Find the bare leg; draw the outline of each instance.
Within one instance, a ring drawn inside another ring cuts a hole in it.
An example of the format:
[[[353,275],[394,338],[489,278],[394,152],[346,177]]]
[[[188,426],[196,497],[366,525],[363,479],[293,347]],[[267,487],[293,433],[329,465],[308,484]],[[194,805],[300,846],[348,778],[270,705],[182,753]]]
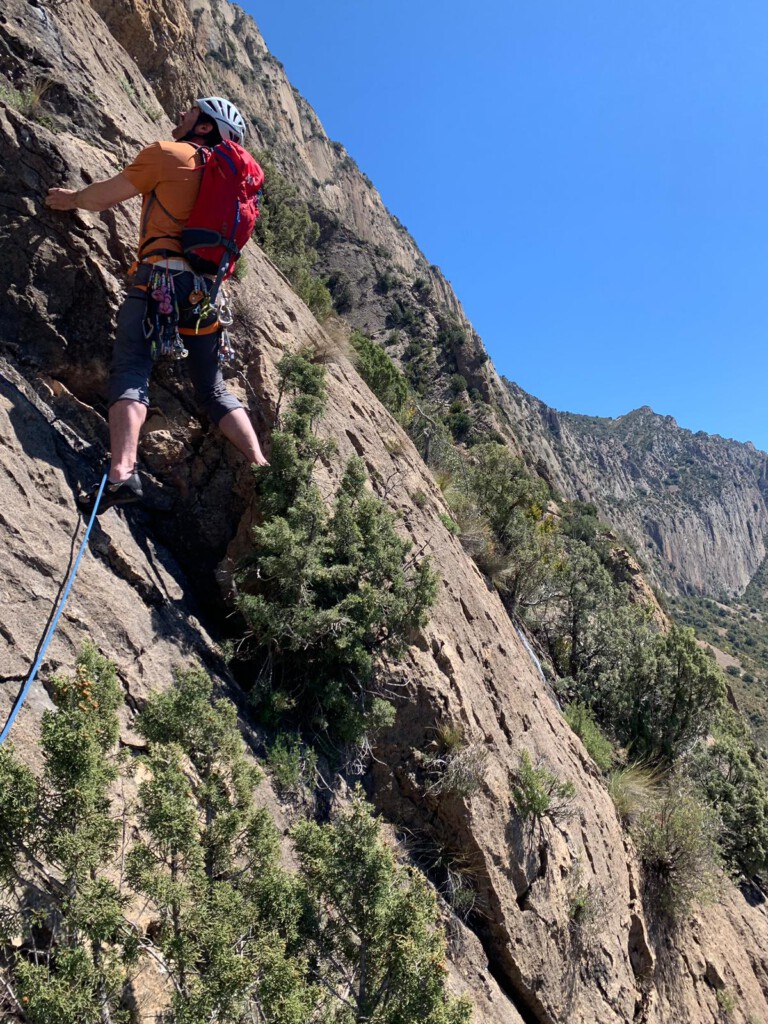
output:
[[[224,435],[250,462],[260,466],[269,465],[261,449],[259,441],[247,413],[243,407],[231,411],[223,416],[218,425]]]
[[[109,419],[111,454],[111,462],[109,474],[109,481],[114,483],[128,479],[133,472],[137,459],[140,430],[146,418],[147,408],[143,403],[129,399],[120,399],[109,408]]]

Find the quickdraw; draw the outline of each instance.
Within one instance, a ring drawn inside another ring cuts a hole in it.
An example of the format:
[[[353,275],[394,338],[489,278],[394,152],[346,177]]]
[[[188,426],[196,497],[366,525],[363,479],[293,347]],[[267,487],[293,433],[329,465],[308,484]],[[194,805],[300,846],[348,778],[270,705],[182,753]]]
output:
[[[148,284],[147,315],[144,324],[144,332],[147,339],[151,339],[152,357],[165,356],[177,359],[184,358],[189,354],[178,331],[179,317],[179,309],[174,286],[173,273],[167,268],[156,267],[152,271]]]
[[[210,292],[210,282],[196,274],[195,276],[193,289],[190,293],[189,300],[193,305],[192,314],[196,316],[195,331],[197,333],[203,320],[208,318],[212,315],[214,311],[211,305]]]
[[[234,346],[228,329],[234,322],[234,315],[230,305],[228,292],[222,287],[217,299],[219,323],[221,327],[220,341],[218,353],[219,363],[224,365],[233,362],[235,358]]]

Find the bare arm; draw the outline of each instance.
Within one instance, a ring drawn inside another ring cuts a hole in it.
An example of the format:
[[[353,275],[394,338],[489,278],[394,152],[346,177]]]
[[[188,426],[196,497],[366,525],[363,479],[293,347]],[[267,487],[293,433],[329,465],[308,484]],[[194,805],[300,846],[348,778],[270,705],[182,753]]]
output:
[[[50,209],[61,211],[80,209],[100,212],[138,195],[138,191],[122,173],[109,179],[94,183],[79,191],[57,188],[50,189],[45,202]]]

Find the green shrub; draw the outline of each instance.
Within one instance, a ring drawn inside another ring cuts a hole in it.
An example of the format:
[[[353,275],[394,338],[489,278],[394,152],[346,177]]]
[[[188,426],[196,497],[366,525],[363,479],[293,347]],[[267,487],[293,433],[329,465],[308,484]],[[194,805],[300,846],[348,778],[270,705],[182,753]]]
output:
[[[0,749],[0,807],[3,812],[0,867],[11,892],[26,893],[17,914],[2,916],[6,979],[25,1008],[24,1019],[32,1024],[95,1022],[118,1012],[122,987],[135,957],[135,947],[122,925],[126,898],[106,876],[107,866],[115,854],[121,825],[111,810],[110,790],[118,775],[118,709],[123,700],[114,665],[101,656],[92,645],[85,645],[77,660],[74,677],[55,677],[50,684],[56,712],[44,711],[41,734],[42,774],[37,778],[16,760],[11,747]],[[40,862],[58,879],[46,889],[41,885]],[[27,955],[31,933],[38,933],[34,957]]]
[[[467,441],[473,426],[473,420],[471,416],[464,408],[450,414],[447,419],[448,426],[455,440],[460,443]]]
[[[653,906],[672,919],[679,920],[688,914],[693,904],[711,901],[717,893],[719,866],[718,843],[720,824],[715,812],[698,799],[687,783],[675,778],[670,782],[661,798],[639,815],[632,832],[645,872],[646,889],[650,898],[649,906]]]
[[[164,113],[162,109],[151,105],[145,101],[139,100],[139,105],[146,115],[153,123],[157,123],[160,120]]]
[[[552,562],[555,556],[552,525],[543,517],[549,493],[544,482],[531,477],[521,460],[514,457],[507,448],[494,442],[474,447],[465,472],[455,474],[453,483],[446,495],[461,528],[463,544],[499,591],[510,614],[514,614],[537,594],[542,584],[552,576]]]
[[[357,367],[361,376],[381,402],[397,417],[401,414],[409,395],[409,389],[407,380],[384,350],[356,329],[349,338],[357,356]]]
[[[385,269],[378,274],[376,282],[375,289],[380,295],[386,295],[398,285],[398,278],[391,270]]]
[[[285,796],[298,796],[303,792],[311,793],[316,786],[317,756],[314,750],[303,743],[299,735],[279,734],[269,748],[267,755],[267,762],[271,770],[273,779],[279,792]]]
[[[311,475],[316,458],[330,449],[313,434],[312,421],[322,413],[325,402],[324,372],[302,354],[285,357],[280,364],[281,396],[291,395],[293,404],[282,429],[274,433],[271,466],[260,478],[262,524],[253,529],[253,551],[243,560],[238,576],[241,593],[236,603],[248,626],[246,649],[254,672],[253,699],[256,707],[270,709],[274,692],[289,694],[294,704],[291,715],[295,727],[329,735],[337,741],[359,742],[373,722],[382,720],[384,699],[377,685],[376,666],[378,655],[401,656],[413,631],[423,625],[436,592],[435,578],[426,559],[416,565],[409,557],[410,544],[397,534],[393,513],[369,491],[362,459],[351,458],[329,509]]]
[[[129,98],[134,102],[138,100],[138,95],[136,89],[128,79],[124,76],[120,76],[118,83]]]
[[[112,805],[114,785],[126,763],[117,753],[118,711],[122,696],[114,665],[86,646],[72,678],[57,678],[51,685],[58,712],[44,714],[41,773],[38,778],[16,761],[10,746],[0,749],[1,869],[6,892],[21,900],[17,912],[4,905],[0,918],[0,940],[3,946],[3,1006],[20,1006],[27,1024],[121,1024],[150,1007],[126,1005],[131,980],[150,964],[160,964],[168,985],[151,998],[170,1022],[233,1024],[256,1020],[294,1024],[351,1021],[346,994],[353,990],[362,1014],[383,1024],[419,1019],[428,1024],[467,1024],[471,1011],[468,1001],[448,998],[445,989],[445,945],[432,892],[419,874],[397,865],[362,797],[356,796],[351,810],[332,825],[298,827],[295,838],[302,870],[290,875],[280,864],[280,837],[266,810],[254,807],[253,788],[260,775],[246,754],[233,703],[213,696],[212,682],[198,669],[178,672],[173,689],[151,696],[135,725],[148,744],[139,761],[137,812],[139,828],[125,857],[120,890],[109,880],[121,831],[121,816]],[[152,912],[151,927],[139,930],[132,921],[140,904]],[[457,891],[457,905],[468,905],[468,896]],[[41,874],[41,861],[54,875]]]
[[[249,273],[250,267],[247,257],[245,255],[241,255],[236,262],[233,274],[234,279],[239,283],[243,282]]]
[[[688,770],[722,820],[721,845],[725,859],[731,867],[748,875],[764,871],[768,865],[768,778],[763,760],[745,725],[732,714],[724,717],[721,728],[716,731],[714,741],[700,744],[689,762]]]
[[[719,1011],[726,1019],[730,1019],[738,1004],[736,999],[732,992],[726,989],[719,989],[716,994]]]
[[[126,876],[133,890],[152,902],[158,917],[151,940],[172,981],[171,1014],[175,1022],[216,1021],[220,1024],[237,1024],[250,1017],[302,1024],[317,1012],[322,996],[308,976],[297,941],[302,910],[298,881],[286,873],[279,864],[279,838],[267,811],[253,805],[253,788],[261,775],[247,757],[237,724],[237,711],[230,700],[213,698],[211,681],[200,669],[178,673],[174,689],[151,696],[136,725],[149,743],[139,790],[138,813],[141,836],[127,855]]]
[[[562,782],[543,765],[533,766],[528,750],[522,750],[520,757],[520,762],[516,780],[512,787],[512,798],[517,813],[524,822],[529,822],[532,828],[541,823],[544,817],[556,820],[567,815],[571,802],[575,795],[575,788],[572,782]]]
[[[385,1024],[419,1021],[429,1024],[469,1024],[472,1005],[465,999],[448,998],[445,988],[445,941],[437,927],[438,913],[435,898],[420,874],[398,865],[380,836],[379,827],[358,790],[349,809],[331,824],[320,826],[312,822],[300,822],[292,832],[302,869],[309,903],[316,971],[334,1001],[334,1020],[369,1021]]]
[[[466,333],[456,319],[451,316],[447,318],[440,318],[437,339],[437,345],[441,348],[449,350],[463,346],[466,342]]]
[[[461,533],[459,526],[453,518],[447,514],[441,513],[439,517],[442,523],[449,532],[458,535]]]
[[[724,706],[725,684],[717,664],[697,644],[693,632],[674,625],[666,634],[653,634],[647,610],[631,602],[625,585],[617,586],[595,550],[581,542],[570,541],[567,550],[568,558],[559,564],[550,592],[554,596],[536,609],[535,630],[563,682],[562,687],[568,701],[579,701],[590,707],[597,721],[633,752],[634,758],[672,763],[710,730]]]
[[[312,220],[307,205],[293,186],[281,175],[265,154],[256,154],[265,174],[265,181],[260,208],[261,213],[254,231],[254,237],[263,249],[290,281],[297,293],[320,321],[328,317],[333,307],[331,295],[324,283],[312,273],[318,257],[316,246],[319,238],[319,228]]]
[[[610,771],[613,759],[613,746],[596,723],[592,712],[587,706],[579,702],[575,702],[568,707],[565,713],[566,720],[571,728],[582,741],[587,751],[602,772]]]
[[[348,277],[340,271],[335,271],[327,278],[326,285],[328,290],[335,310],[339,315],[349,312],[353,307],[353,295],[351,283]]]
[[[582,541],[567,540],[560,556],[554,563],[546,599],[535,610],[534,627],[558,675],[567,681],[567,699],[581,701],[592,709],[598,722],[605,725],[624,742],[628,742],[617,724],[629,715],[626,706],[630,686],[636,672],[636,655],[644,650],[649,634],[645,611],[630,603],[626,587],[617,587],[596,551]]]
[[[674,626],[667,633],[656,636],[647,651],[644,662],[636,666],[631,687],[627,686],[629,701],[623,724],[625,742],[631,742],[637,752],[652,757],[660,756],[670,762],[693,745],[695,740],[705,736],[724,707],[726,690],[723,676],[715,661],[697,643],[693,630]]]
[[[408,433],[425,463],[439,475],[459,470],[462,464],[461,458],[448,429],[441,417],[440,409],[420,396],[414,396],[405,413],[403,421]]]
[[[390,306],[387,316],[386,326],[395,329],[401,329],[413,337],[418,336],[423,326],[423,312],[406,299],[399,300],[395,299]]]
[[[30,87],[18,89],[4,82],[0,83],[0,101],[13,108],[26,117],[36,122],[53,131],[55,127],[54,119],[43,112],[42,100],[53,84],[48,78],[37,78]]]
[[[578,887],[574,893],[570,896],[569,903],[569,916],[571,920],[579,923],[586,920],[590,915],[590,909],[589,888],[583,885]]]
[[[332,312],[333,304],[330,294],[321,280],[313,275],[307,267],[297,267],[288,276],[294,286],[295,290],[298,295],[320,323],[324,322]]]

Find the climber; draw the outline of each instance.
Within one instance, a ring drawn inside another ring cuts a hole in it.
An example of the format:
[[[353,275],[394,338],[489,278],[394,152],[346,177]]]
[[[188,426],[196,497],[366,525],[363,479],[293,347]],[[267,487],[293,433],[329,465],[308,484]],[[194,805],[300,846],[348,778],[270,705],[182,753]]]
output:
[[[221,326],[216,305],[200,304],[208,286],[183,257],[180,236],[200,188],[201,146],[212,147],[224,140],[242,143],[246,127],[240,112],[226,98],[198,98],[188,110],[179,114],[172,141],[155,143],[140,151],[133,162],[112,178],[96,182],[79,191],[61,188],[50,188],[45,205],[56,211],[86,210],[103,211],[141,194],[143,201],[135,276],[118,316],[109,387],[109,425],[111,456],[107,484],[98,507],[98,514],[113,506],[123,506],[142,501],[143,493],[137,466],[139,433],[148,412],[148,386],[157,342],[148,326],[149,281],[160,311],[178,310],[178,325],[173,318],[173,335],[188,364],[197,402],[223,434],[253,465],[268,465],[246,410],[225,385],[219,363]],[[98,487],[76,499],[84,515],[93,509]]]

